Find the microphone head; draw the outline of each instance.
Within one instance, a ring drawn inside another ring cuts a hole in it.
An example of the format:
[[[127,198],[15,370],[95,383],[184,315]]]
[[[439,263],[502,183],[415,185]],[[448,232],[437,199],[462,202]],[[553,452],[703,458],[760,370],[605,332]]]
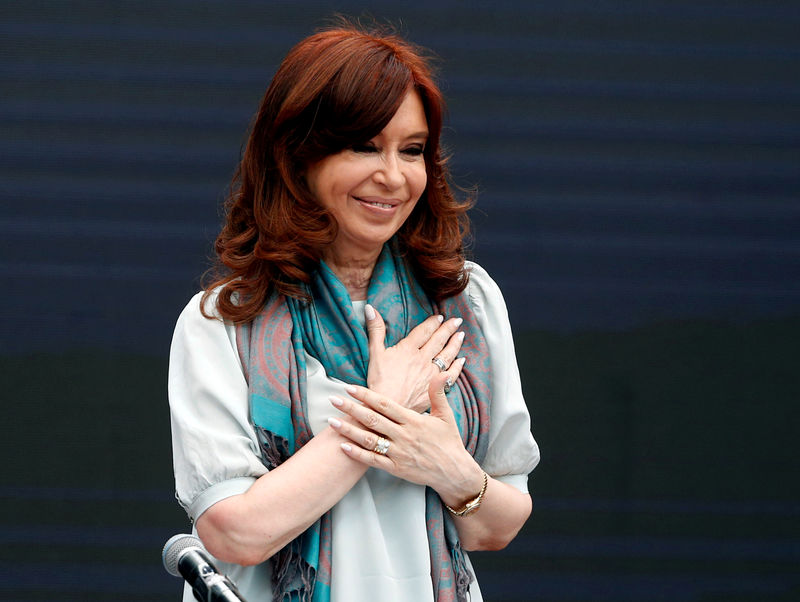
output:
[[[176,534],[166,542],[162,551],[162,561],[167,572],[174,576],[181,577],[178,567],[178,563],[183,552],[189,549],[196,549],[205,550],[204,546],[198,538],[188,534]]]

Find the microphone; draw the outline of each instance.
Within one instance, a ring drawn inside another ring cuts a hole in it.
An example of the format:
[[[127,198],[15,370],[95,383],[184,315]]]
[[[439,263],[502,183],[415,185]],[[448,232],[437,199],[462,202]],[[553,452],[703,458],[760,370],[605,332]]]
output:
[[[167,572],[174,576],[182,576],[188,584],[192,587],[193,593],[198,602],[246,602],[237,589],[234,583],[224,575],[218,571],[200,540],[192,535],[184,534],[176,534],[165,543],[162,553],[162,561]]]

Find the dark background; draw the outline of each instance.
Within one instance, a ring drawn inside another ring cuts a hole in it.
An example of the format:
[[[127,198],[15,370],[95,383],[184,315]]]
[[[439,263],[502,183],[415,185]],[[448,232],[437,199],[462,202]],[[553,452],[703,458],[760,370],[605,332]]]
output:
[[[369,2],[371,14],[400,23],[409,38],[436,51],[451,112],[446,133],[457,184],[479,186],[473,255],[497,279],[507,297],[524,385],[543,459],[530,480],[535,513],[507,551],[474,555],[486,600],[551,601],[800,600],[800,503],[797,452],[800,331],[800,79],[800,11],[796,2],[650,1],[448,2]],[[3,406],[0,503],[0,600],[177,600],[181,582],[162,571],[159,551],[167,537],[190,527],[174,499],[165,371],[174,319],[199,285],[220,219],[219,207],[259,100],[281,56],[336,11],[359,16],[367,5],[355,2],[32,2],[0,4],[0,276],[4,284],[0,346]]]

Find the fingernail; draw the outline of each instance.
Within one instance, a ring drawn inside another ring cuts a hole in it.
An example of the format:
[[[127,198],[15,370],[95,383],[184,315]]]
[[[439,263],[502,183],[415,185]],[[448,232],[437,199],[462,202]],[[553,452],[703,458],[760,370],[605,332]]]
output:
[[[459,360],[462,366],[466,363],[466,357],[460,357]]]
[[[337,407],[341,407],[344,403],[342,399],[339,398],[334,396],[330,396],[329,399],[333,405]]]
[[[456,318],[454,323],[456,327],[458,327],[463,323],[463,319],[459,317],[460,318]]]
[[[465,337],[465,333],[462,331],[463,332],[458,332],[456,336],[459,341],[463,341],[464,337]]]
[[[329,417],[328,420],[327,420],[330,426],[337,429],[341,427],[342,423],[337,419],[333,417]]]
[[[357,390],[354,386],[350,385],[345,385],[344,389],[349,395],[353,396],[356,394]]]
[[[341,447],[344,451],[349,452],[353,451],[352,450],[352,446],[347,443],[341,443]]]
[[[366,304],[365,307],[365,315],[366,319],[370,321],[375,319],[376,318],[376,314],[375,310],[370,304]]]
[[[439,323],[442,323],[444,321],[444,317],[442,315],[438,315],[436,316]]]

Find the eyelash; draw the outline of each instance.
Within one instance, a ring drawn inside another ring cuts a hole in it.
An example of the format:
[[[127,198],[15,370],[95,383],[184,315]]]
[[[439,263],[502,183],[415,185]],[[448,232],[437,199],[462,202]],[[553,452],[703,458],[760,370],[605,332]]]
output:
[[[357,144],[352,146],[352,151],[359,153],[370,153],[379,151],[374,145],[367,143],[363,144]],[[401,153],[416,157],[420,156],[424,154],[424,147],[420,146],[413,146],[402,150]]]

